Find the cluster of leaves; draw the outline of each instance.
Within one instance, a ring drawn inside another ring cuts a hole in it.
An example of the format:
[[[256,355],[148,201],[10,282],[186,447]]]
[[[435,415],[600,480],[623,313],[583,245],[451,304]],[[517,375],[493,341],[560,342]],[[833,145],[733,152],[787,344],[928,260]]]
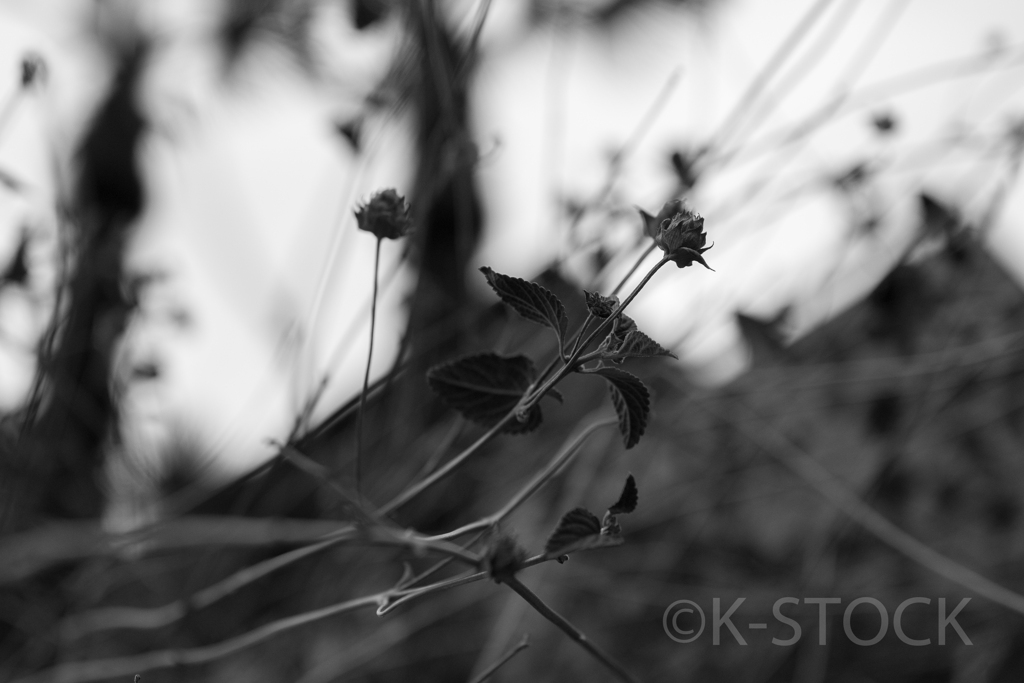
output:
[[[650,392],[639,378],[619,367],[628,359],[674,355],[643,332],[623,311],[659,268],[673,261],[680,269],[696,262],[708,267],[702,255],[707,249],[702,217],[676,201],[666,203],[656,218],[640,210],[645,232],[665,255],[624,300],[584,290],[587,317],[571,335],[565,305],[554,293],[536,283],[484,268],[480,269],[496,296],[526,319],[552,331],[558,350],[546,367],[540,372],[532,359],[524,355],[500,355],[491,351],[469,355],[430,368],[426,380],[438,396],[467,419],[490,428],[482,441],[501,433],[522,434],[538,428],[543,418],[539,402],[545,395],[562,400],[555,387],[568,374],[598,375],[604,380],[618,418],[618,426],[626,449],[634,447],[644,434],[650,413]],[[547,540],[542,554],[531,560],[512,535],[500,531],[489,542],[478,564],[494,582],[506,584],[624,680],[632,680],[628,673],[591,643],[515,578],[517,572],[537,561],[565,561],[571,552],[614,546],[624,543],[617,516],[635,511],[638,501],[638,489],[634,477],[630,474],[617,501],[607,509],[602,520],[582,506],[566,512]],[[500,516],[485,525],[493,530],[501,520]]]
[[[636,446],[644,432],[650,409],[650,392],[638,377],[615,366],[628,359],[673,355],[637,328],[634,321],[622,313],[617,299],[585,291],[588,319],[572,339],[567,334],[568,320],[563,303],[555,294],[539,284],[499,273],[485,266],[482,271],[488,283],[498,296],[526,319],[549,328],[556,335],[563,372],[557,378],[569,372],[599,375],[606,381],[618,418],[626,449]],[[427,379],[433,390],[450,406],[472,421],[491,428],[503,422],[501,431],[514,434],[530,432],[542,422],[542,415],[538,400],[545,394],[561,399],[548,378],[555,365],[539,374],[533,361],[525,355],[504,356],[487,352],[467,356],[436,366],[429,371]],[[594,352],[584,355],[580,339],[594,321],[609,330]]]

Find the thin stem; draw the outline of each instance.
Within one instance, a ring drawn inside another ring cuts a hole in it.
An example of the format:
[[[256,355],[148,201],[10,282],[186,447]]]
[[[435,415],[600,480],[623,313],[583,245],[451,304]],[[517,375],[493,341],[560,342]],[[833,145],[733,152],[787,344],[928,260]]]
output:
[[[513,409],[472,444],[458,455],[443,466],[418,483],[411,486],[380,508],[377,514],[383,517],[406,503],[447,475],[461,464],[495,436],[507,424],[515,417],[517,409]]]
[[[125,679],[133,675],[161,668],[208,663],[225,657],[267,640],[282,633],[335,615],[376,604],[381,600],[382,594],[377,594],[336,603],[330,606],[274,621],[240,635],[212,645],[192,648],[160,650],[133,656],[62,663],[19,680],[15,683],[81,683],[112,679]]]
[[[376,307],[378,291],[378,275],[382,237],[378,237],[375,252],[373,278],[373,289],[370,314],[370,333],[369,346],[362,390],[357,418],[356,431],[355,487],[357,497],[361,497],[361,469],[362,447],[362,432],[372,359],[376,314]]]
[[[92,633],[116,629],[144,630],[162,628],[183,618],[190,612],[202,609],[271,573],[316,553],[352,539],[355,535],[355,528],[347,528],[340,531],[332,537],[309,546],[301,547],[263,561],[236,572],[222,580],[185,598],[154,608],[134,608],[120,607],[99,609],[70,617],[61,628],[64,637],[73,640]]]
[[[615,287],[609,296],[614,298],[640,266],[657,246],[653,241],[641,255],[626,274]]]
[[[473,27],[466,51],[466,62],[462,67],[464,70],[469,62],[474,58],[480,36],[491,6],[491,0],[482,0],[479,4]]]
[[[820,0],[811,7],[791,33],[786,38],[757,75],[706,147],[705,153],[717,147],[722,147],[732,134],[752,105],[759,97],[773,77],[785,63],[795,48],[800,45],[804,37],[817,21],[819,17],[834,0]]]
[[[428,541],[453,539],[471,532],[489,528],[497,525],[537,491],[551,478],[564,469],[579,451],[586,439],[600,428],[618,425],[617,419],[597,422],[590,425],[578,435],[561,450],[542,471],[538,474],[496,513],[482,519],[446,533],[424,539]]]
[[[636,679],[618,663],[591,641],[576,627],[570,622],[551,608],[514,576],[505,579],[503,582],[522,597],[543,616],[568,635],[615,675],[618,679],[627,683],[636,683]]]
[[[510,660],[517,654],[529,646],[528,639],[528,634],[524,634],[523,638],[509,652],[502,656],[499,660],[472,679],[471,683],[483,683],[488,679],[501,667]]]
[[[233,654],[283,633],[335,615],[375,605],[386,611],[411,598],[485,579],[489,576],[487,572],[478,572],[418,588],[401,591],[392,589],[345,601],[326,607],[270,622],[248,632],[208,646],[180,649],[167,649],[133,656],[63,663],[21,679],[15,683],[80,683],[126,677],[152,670],[177,666],[207,663]],[[541,554],[524,561],[524,569],[550,560]],[[399,601],[388,602],[395,595],[402,595]]]
[[[1014,612],[1024,614],[1024,596],[1007,588],[942,554],[902,530],[871,507],[858,495],[843,483],[815,458],[796,445],[742,402],[738,400],[737,405],[747,413],[748,418],[762,422],[762,430],[756,429],[730,415],[729,419],[743,435],[802,479],[833,505],[893,549],[942,577]]]
[[[389,592],[377,611],[378,616],[386,614],[405,602],[423,595],[475,582],[489,578],[489,572],[481,571],[472,574],[468,574],[441,581],[421,587]],[[521,570],[555,559],[541,554],[527,559],[522,565]]]

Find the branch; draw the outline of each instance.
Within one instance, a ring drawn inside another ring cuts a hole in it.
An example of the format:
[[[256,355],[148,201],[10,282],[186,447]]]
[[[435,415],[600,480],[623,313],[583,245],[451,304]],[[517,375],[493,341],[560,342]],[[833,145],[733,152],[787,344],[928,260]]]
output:
[[[514,576],[502,579],[508,586],[522,597],[542,615],[568,635],[614,674],[618,679],[627,683],[637,683],[637,679],[633,678],[626,670],[590,640],[570,622],[552,609]]]
[[[586,439],[600,428],[618,425],[617,419],[610,419],[591,424],[563,448],[542,471],[538,474],[524,487],[502,508],[496,513],[449,532],[424,539],[432,541],[452,539],[474,531],[490,528],[498,524],[531,496],[550,479],[567,466],[580,449]]]
[[[915,562],[952,582],[1013,611],[1024,614],[1024,597],[1000,585],[931,548],[898,527],[872,508],[816,460],[775,429],[765,424],[765,430],[772,443],[766,443],[759,433],[740,421],[732,422],[741,433],[809,484],[826,499],[889,546]],[[761,417],[737,400],[739,406],[755,418]]]
[[[49,524],[39,528],[0,539],[0,585],[20,580],[60,563],[95,557],[117,556],[129,549],[146,553],[206,546],[239,547],[257,547],[305,544],[323,540],[336,534],[348,532],[353,527],[335,521],[301,520],[191,515],[161,522],[129,533],[109,533],[96,522],[68,522]]]
[[[517,654],[528,647],[528,634],[524,634],[524,636],[516,646],[495,663],[486,669],[479,675],[473,678],[470,683],[482,683],[488,679],[502,666],[510,660]]]
[[[402,590],[389,589],[375,594],[341,602],[330,606],[277,620],[240,635],[212,645],[191,648],[162,650],[133,656],[64,663],[38,672],[18,680],[14,683],[83,683],[114,678],[125,678],[143,672],[176,666],[204,664],[224,657],[265,641],[284,632],[336,615],[369,606],[378,605],[378,614],[383,614],[409,599],[489,578],[488,572],[478,572],[417,588]],[[542,554],[527,559],[523,566],[528,567],[548,561]]]

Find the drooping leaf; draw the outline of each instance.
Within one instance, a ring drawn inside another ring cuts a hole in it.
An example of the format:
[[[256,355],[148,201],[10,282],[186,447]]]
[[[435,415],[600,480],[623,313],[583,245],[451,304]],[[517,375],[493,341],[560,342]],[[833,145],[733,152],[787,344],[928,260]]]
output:
[[[673,353],[664,348],[644,333],[637,329],[633,329],[626,334],[616,349],[608,348],[608,356],[613,356],[620,359],[663,356],[676,357]]]
[[[550,558],[556,557],[580,550],[619,545],[624,541],[621,537],[601,534],[601,522],[595,515],[584,508],[578,507],[566,513],[550,536],[545,546],[545,557]]]
[[[602,367],[594,370],[608,381],[612,401],[619,418],[619,427],[627,450],[638,443],[645,430],[650,408],[650,397],[647,388],[639,378],[627,372],[612,367]]]
[[[526,319],[553,329],[561,341],[564,337],[568,320],[562,303],[557,296],[541,285],[519,278],[498,273],[485,266],[480,269],[491,287],[501,299]]]
[[[468,356],[435,366],[428,371],[427,380],[431,387],[446,403],[469,419],[485,426],[494,426],[515,406],[536,377],[535,365],[528,357],[521,355],[506,357],[491,353]],[[540,424],[542,417],[539,406],[534,405],[522,419],[513,419],[502,430],[508,433],[523,433],[531,431]]]
[[[634,511],[638,502],[638,489],[633,475],[629,474],[627,478],[622,492],[617,502],[608,509],[609,514],[614,515],[629,513]]]

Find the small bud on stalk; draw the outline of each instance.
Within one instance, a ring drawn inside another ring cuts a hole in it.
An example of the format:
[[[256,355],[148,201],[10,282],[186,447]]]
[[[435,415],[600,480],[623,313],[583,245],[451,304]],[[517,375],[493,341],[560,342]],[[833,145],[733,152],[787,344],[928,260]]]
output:
[[[701,215],[688,209],[681,200],[673,200],[665,204],[657,216],[653,216],[640,209],[640,213],[643,220],[645,232],[665,254],[681,268],[691,265],[696,261],[710,270],[702,255],[710,246],[705,247],[707,237],[704,231],[704,220]]]

